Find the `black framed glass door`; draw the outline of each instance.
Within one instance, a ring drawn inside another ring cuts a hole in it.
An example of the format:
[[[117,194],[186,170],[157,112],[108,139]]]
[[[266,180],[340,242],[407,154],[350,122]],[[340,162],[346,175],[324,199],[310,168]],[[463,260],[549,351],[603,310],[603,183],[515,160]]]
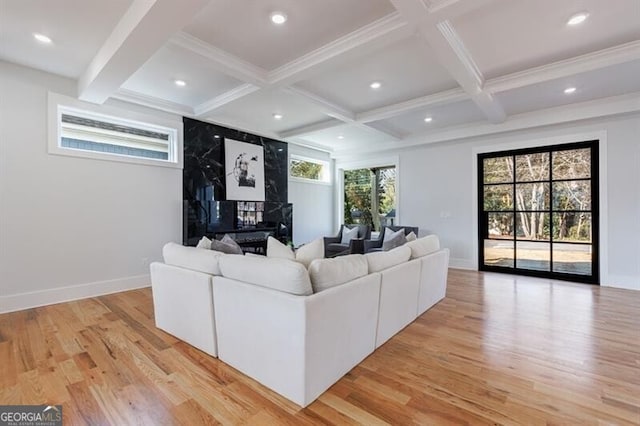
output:
[[[512,273],[554,278],[595,284],[599,282],[598,253],[598,140],[576,143],[482,154],[478,155],[478,202],[479,260],[480,270]]]

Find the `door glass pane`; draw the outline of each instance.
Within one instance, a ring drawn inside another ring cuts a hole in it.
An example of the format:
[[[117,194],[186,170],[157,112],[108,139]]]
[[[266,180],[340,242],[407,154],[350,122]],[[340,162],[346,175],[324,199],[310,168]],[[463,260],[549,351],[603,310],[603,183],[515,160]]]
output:
[[[538,240],[549,241],[550,237],[549,217],[549,213],[545,212],[522,212],[517,214],[516,221],[516,235],[518,240]]]
[[[588,244],[573,244],[553,243],[553,272],[559,272],[586,275],[591,275],[592,271],[592,246]]]
[[[486,239],[484,242],[484,264],[488,266],[496,266],[512,268],[514,267],[514,244],[513,240],[490,240]]]
[[[549,153],[538,153],[534,154],[516,155],[516,179],[518,182],[529,181],[549,180]]]
[[[513,210],[513,185],[484,185],[484,211],[492,211]]]
[[[553,152],[553,180],[566,179],[591,178],[591,152],[590,148],[585,148],[583,149],[557,151]]]
[[[490,238],[495,239],[505,238],[509,239],[513,239],[514,221],[514,213],[488,213],[488,233]]]
[[[549,183],[530,183],[526,184],[516,184],[516,210],[549,210]]]
[[[516,261],[516,268],[525,269],[543,271],[550,271],[550,244],[541,242],[518,241],[516,247],[517,258]]]
[[[562,182],[553,182],[553,206],[554,210],[591,210],[591,181],[566,181]]]
[[[483,165],[484,183],[504,183],[513,182],[513,156],[506,156],[504,157],[488,158],[483,160]]]
[[[592,213],[572,212],[553,213],[553,241],[578,242],[592,242]]]

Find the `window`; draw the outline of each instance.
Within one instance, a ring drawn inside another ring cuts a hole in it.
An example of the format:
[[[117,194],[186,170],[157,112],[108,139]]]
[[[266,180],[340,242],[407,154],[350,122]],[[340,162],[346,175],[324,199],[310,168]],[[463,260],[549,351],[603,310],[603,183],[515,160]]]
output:
[[[129,117],[148,119],[153,122],[154,118],[103,106],[87,105],[76,100],[70,100],[60,95],[50,94],[50,128],[49,153],[89,158],[157,165],[172,167],[181,167],[178,126],[170,122],[168,126],[142,121],[135,121]],[[103,114],[103,110],[113,115]],[[118,117],[126,115],[127,119]]]
[[[366,224],[371,225],[374,231],[380,231],[383,226],[393,226],[396,218],[396,169],[393,165],[384,167],[364,168],[344,171],[344,223],[357,224]]]
[[[594,283],[598,283],[598,141],[578,143],[478,155],[479,185],[478,192],[479,206],[479,262],[481,270],[516,273]]]
[[[330,182],[330,168],[328,163],[323,161],[294,156],[292,156],[290,162],[290,177],[327,183]]]

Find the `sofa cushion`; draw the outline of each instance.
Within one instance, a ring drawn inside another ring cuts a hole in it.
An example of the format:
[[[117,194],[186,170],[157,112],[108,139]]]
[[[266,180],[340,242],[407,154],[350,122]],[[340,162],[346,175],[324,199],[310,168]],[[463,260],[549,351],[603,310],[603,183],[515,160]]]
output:
[[[295,260],[303,264],[307,269],[312,261],[318,259],[324,258],[324,243],[322,238],[320,238],[303,245],[296,250],[295,255]]]
[[[211,249],[211,240],[205,236],[203,236],[200,240],[196,246],[196,248],[205,249]]]
[[[222,252],[228,254],[243,254],[241,247],[229,236],[226,233],[222,240],[219,241],[215,239],[211,241],[211,249],[217,251]]]
[[[220,260],[220,269],[224,277],[296,295],[309,295],[313,293],[312,288],[308,273],[305,267],[301,264],[291,260],[278,258],[235,256],[223,256]]]
[[[436,251],[440,250],[439,238],[435,235],[428,235],[406,244],[411,250],[411,259],[419,258]]]
[[[269,236],[267,239],[267,249],[266,253],[267,257],[276,258],[282,258],[291,260],[295,260],[296,256],[289,246],[285,245],[274,237]]]
[[[166,264],[197,271],[213,275],[221,275],[219,264],[219,260],[223,255],[223,253],[211,250],[205,250],[194,247],[187,247],[171,242],[163,246],[163,257]]]
[[[405,245],[388,251],[372,252],[365,255],[368,265],[368,272],[370,273],[382,271],[409,260],[411,256],[411,249]]]
[[[382,247],[383,251],[387,251],[395,248],[401,246],[406,243],[406,238],[404,233],[404,229],[394,232],[390,231],[391,235],[387,239],[387,231],[385,231],[385,236]]]
[[[327,289],[356,279],[364,276],[368,274],[368,266],[367,261],[364,255],[354,254],[327,259],[319,259],[312,261],[309,267],[309,274],[314,292],[316,293]]]
[[[355,227],[350,229],[345,226],[342,231],[341,244],[346,244],[348,245],[352,239],[354,239],[358,237],[358,232],[359,228]]]

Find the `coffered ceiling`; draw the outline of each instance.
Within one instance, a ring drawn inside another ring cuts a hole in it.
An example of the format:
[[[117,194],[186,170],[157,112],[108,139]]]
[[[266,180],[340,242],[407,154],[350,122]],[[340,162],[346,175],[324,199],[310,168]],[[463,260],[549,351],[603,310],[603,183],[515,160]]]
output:
[[[335,152],[337,154],[361,150],[381,150],[515,128],[535,122],[542,124],[591,118],[597,105],[599,115],[640,111],[640,1],[636,0],[171,0],[0,0],[0,58],[78,80],[78,98],[97,103],[115,98]],[[580,24],[568,25],[569,18],[583,12],[587,18]],[[270,19],[276,11],[286,16],[286,22],[277,26]],[[51,44],[34,40],[34,32],[51,37]],[[571,108],[572,114],[556,114],[557,108]]]

